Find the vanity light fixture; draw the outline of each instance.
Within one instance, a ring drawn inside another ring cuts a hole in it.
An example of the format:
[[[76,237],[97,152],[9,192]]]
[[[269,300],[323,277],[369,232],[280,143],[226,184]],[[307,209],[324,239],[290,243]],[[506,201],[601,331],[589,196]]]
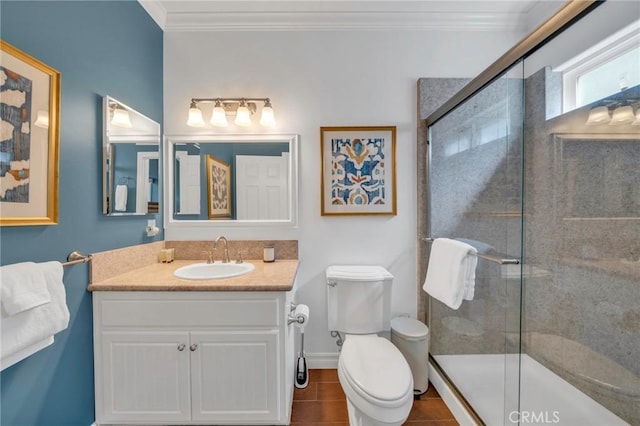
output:
[[[248,127],[252,125],[251,115],[257,111],[257,103],[261,102],[265,103],[261,111],[260,125],[267,127],[273,127],[275,123],[273,108],[269,98],[192,98],[188,115],[187,125],[193,127],[203,127],[205,124],[199,104],[204,103],[213,103],[214,107],[211,115],[210,124],[216,127],[228,127],[227,116],[235,116],[234,124],[243,127]]]
[[[131,128],[133,127],[132,123],[130,119],[129,112],[125,109],[115,104],[113,104],[111,123],[112,125],[125,128]]]
[[[640,106],[637,99],[631,99],[623,101],[604,100],[600,106],[593,107],[589,110],[589,114],[585,124],[588,125],[600,125],[604,124],[615,125],[624,125],[629,124],[636,125],[640,125]],[[634,116],[634,106],[637,109]]]

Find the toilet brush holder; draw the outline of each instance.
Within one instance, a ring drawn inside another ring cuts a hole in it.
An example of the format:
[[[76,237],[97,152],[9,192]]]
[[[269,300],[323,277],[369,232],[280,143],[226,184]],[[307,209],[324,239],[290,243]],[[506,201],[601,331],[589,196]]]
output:
[[[295,387],[300,389],[308,387],[309,378],[308,369],[305,356],[304,347],[304,330],[309,318],[309,309],[307,305],[301,304],[291,306],[291,312],[289,315],[289,323],[295,324],[300,330],[300,350],[298,354],[298,358],[296,363],[296,367],[294,383]]]
[[[301,329],[301,347],[298,358],[296,364],[295,379],[294,384],[296,388],[302,389],[308,387],[309,378],[308,369],[305,356],[304,349],[304,333]]]

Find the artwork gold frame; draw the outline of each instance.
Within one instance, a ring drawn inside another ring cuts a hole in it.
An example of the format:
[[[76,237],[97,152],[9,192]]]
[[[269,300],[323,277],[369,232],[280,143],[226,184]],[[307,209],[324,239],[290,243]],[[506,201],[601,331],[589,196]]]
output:
[[[396,133],[396,126],[358,126],[354,127],[321,127],[321,212],[322,216],[337,215],[397,215],[396,188],[396,153],[395,149]]]
[[[231,192],[230,169],[230,165],[222,161],[211,155],[207,155],[206,161],[207,183],[208,205],[208,214],[209,218],[227,217],[231,216],[231,200],[230,196]]]
[[[0,158],[0,226],[54,225],[58,223],[59,116],[60,106],[60,73],[47,65],[0,39],[0,102],[4,105],[0,112],[2,120],[1,137],[5,155]]]

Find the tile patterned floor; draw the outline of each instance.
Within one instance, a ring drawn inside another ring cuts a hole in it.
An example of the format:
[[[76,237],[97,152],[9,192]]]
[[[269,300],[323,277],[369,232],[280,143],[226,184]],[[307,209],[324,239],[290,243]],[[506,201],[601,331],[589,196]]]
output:
[[[349,426],[345,396],[338,380],[337,369],[315,369],[309,371],[309,385],[304,389],[295,389],[294,393],[291,426]],[[454,426],[458,424],[436,390],[430,385],[428,391],[415,400],[410,414],[405,425],[410,426]]]

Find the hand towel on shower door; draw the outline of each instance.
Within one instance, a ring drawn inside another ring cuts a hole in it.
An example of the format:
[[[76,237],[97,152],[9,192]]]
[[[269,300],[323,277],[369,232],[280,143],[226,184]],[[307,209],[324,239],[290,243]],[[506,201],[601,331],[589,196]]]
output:
[[[431,249],[427,272],[423,289],[430,295],[453,309],[459,309],[465,295],[469,296],[473,294],[472,288],[475,284],[475,269],[477,264],[476,249],[468,244],[460,241],[442,238],[434,239]]]
[[[128,190],[127,185],[117,185],[115,191],[115,211],[126,211],[127,205],[127,196]]]

